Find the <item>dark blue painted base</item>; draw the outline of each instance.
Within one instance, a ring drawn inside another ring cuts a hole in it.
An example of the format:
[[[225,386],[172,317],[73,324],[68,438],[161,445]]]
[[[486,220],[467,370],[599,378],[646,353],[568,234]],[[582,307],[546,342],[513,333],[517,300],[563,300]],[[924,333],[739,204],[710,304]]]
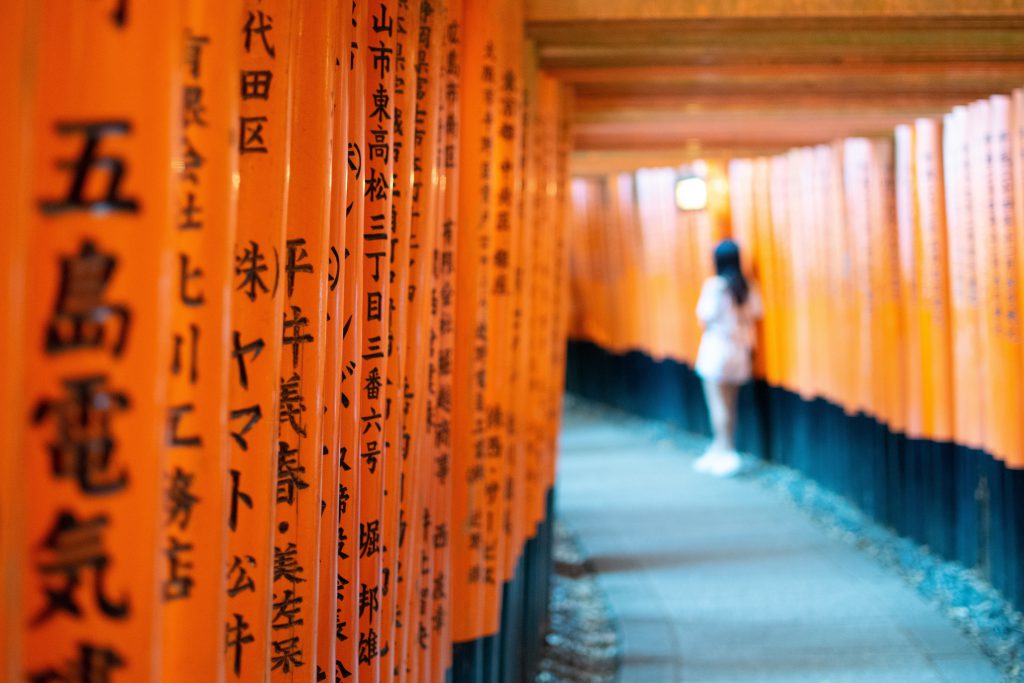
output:
[[[511,683],[533,681],[540,658],[547,618],[548,597],[552,565],[554,491],[548,491],[545,520],[532,540],[528,541],[514,576],[503,586],[501,631],[493,636],[455,644],[453,650],[453,664],[449,677],[450,683]]]
[[[1010,469],[984,452],[954,444],[907,438],[866,415],[848,415],[839,407],[822,399],[806,400],[786,390],[757,381],[741,390],[738,441],[740,449],[767,460],[793,467],[833,491],[845,497],[886,526],[925,545],[944,558],[975,568],[1018,609],[1024,608],[1024,471]],[[588,342],[570,342],[567,364],[567,390],[572,393],[651,419],[665,421],[688,432],[711,433],[699,379],[690,367],[670,360],[656,361],[636,351],[618,356]]]

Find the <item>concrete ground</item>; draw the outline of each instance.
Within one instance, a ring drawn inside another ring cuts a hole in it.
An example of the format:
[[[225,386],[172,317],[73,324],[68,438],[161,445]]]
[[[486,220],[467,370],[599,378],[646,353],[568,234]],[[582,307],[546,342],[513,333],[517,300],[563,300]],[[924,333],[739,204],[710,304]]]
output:
[[[721,681],[736,682],[986,682],[1003,680],[999,672],[974,645],[896,575],[825,531],[774,493],[744,478],[722,480],[694,473],[689,467],[697,454],[663,441],[658,443],[651,431],[634,422],[617,422],[592,411],[568,411],[561,439],[557,515],[578,536],[617,619],[622,651],[621,682],[630,683]]]

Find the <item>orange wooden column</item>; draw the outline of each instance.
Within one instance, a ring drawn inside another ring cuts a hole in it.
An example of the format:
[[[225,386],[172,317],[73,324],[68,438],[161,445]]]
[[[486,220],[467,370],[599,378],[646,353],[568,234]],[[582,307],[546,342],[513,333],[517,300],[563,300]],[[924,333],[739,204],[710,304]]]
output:
[[[19,0],[9,5],[0,40],[0,72],[9,75],[0,82],[0,96],[8,105],[0,109],[0,138],[6,152],[0,166],[0,203],[7,208],[7,216],[0,242],[0,320],[8,331],[25,330],[26,265],[28,242],[28,225],[33,209],[30,191],[33,111],[35,80],[31,56],[39,32],[38,9],[34,3]],[[24,413],[26,406],[23,391],[23,356],[26,340],[21,334],[4,334],[0,340],[0,358],[12,359],[6,370],[7,376],[0,390],[0,404],[5,407],[0,422],[0,447],[6,455],[0,458],[0,613],[0,683],[18,681],[21,661],[22,630],[20,626],[20,582],[21,574],[23,485],[22,460],[12,455],[23,451]]]
[[[360,39],[365,42],[364,70],[365,76],[363,125],[365,138],[362,155],[364,177],[362,237],[362,286],[358,303],[361,326],[361,367],[357,389],[360,393],[359,456],[359,598],[359,677],[377,681],[381,674],[382,597],[391,588],[383,571],[383,545],[389,540],[383,537],[383,500],[386,460],[390,456],[385,428],[390,319],[389,300],[391,239],[393,235],[395,43],[396,39],[395,2],[372,3],[360,30]]]
[[[224,653],[228,680],[268,679],[271,665],[271,617],[275,556],[274,529],[277,488],[278,425],[284,281],[286,191],[290,165],[292,78],[293,51],[290,28],[295,18],[287,0],[244,0],[242,16],[237,20],[241,38],[238,86],[241,99],[236,138],[239,154],[237,233],[234,248],[234,275],[231,292],[229,432],[231,436],[228,509],[227,606]]]
[[[872,298],[872,347],[877,359],[874,363],[873,390],[874,414],[892,429],[902,431],[904,407],[903,384],[899,381],[902,371],[903,358],[901,342],[902,334],[899,281],[899,241],[897,229],[893,174],[893,146],[891,140],[871,140],[868,163],[868,200],[871,212],[871,259],[870,266]]]
[[[424,681],[442,681],[451,662],[455,629],[454,590],[456,563],[454,558],[455,510],[461,502],[456,499],[457,402],[463,399],[459,396],[458,349],[467,349],[458,345],[459,298],[461,294],[457,271],[465,234],[461,215],[463,130],[466,120],[463,113],[466,32],[463,0],[446,0],[443,20],[440,87],[439,180],[435,248],[432,260],[436,338],[436,357],[429,375],[437,384],[431,383],[431,418],[432,446],[429,451],[428,502],[424,509],[429,510],[433,520],[432,528],[422,521],[424,546],[421,565],[428,565],[430,583],[420,588],[418,643],[420,647],[420,675]]]
[[[182,121],[181,170],[172,244],[172,320],[168,333],[171,350],[164,372],[168,372],[169,391],[166,428],[168,456],[163,473],[165,516],[160,540],[165,560],[162,567],[162,670],[165,681],[199,676],[215,681],[224,679],[223,643],[226,614],[225,571],[229,529],[225,524],[229,507],[228,354],[232,274],[237,193],[234,178],[238,171],[238,148],[233,136],[238,126],[239,96],[236,77],[239,62],[241,2],[225,2],[209,8],[205,3],[190,0],[185,3]]]
[[[343,58],[348,73],[346,107],[348,122],[348,138],[345,165],[347,177],[345,213],[346,217],[344,242],[345,280],[342,303],[340,411],[340,442],[338,450],[339,485],[338,568],[336,600],[337,616],[335,676],[343,681],[357,678],[359,669],[359,594],[360,590],[359,535],[361,490],[359,486],[361,433],[362,429],[360,378],[362,374],[362,353],[363,229],[365,178],[364,150],[365,144],[364,106],[366,43],[363,27],[368,20],[367,3],[359,1],[352,6],[349,42]]]
[[[1017,375],[1018,379],[1024,377],[1024,343],[1020,326],[1021,303],[1024,299],[1024,284],[1021,280],[1024,269],[1024,90],[1019,88],[1013,91],[1011,106],[1010,153],[1013,187],[1011,201],[1013,202],[1016,262],[1018,270],[1016,295],[1008,293],[1008,306],[1007,315],[1012,315],[1017,319],[1016,338],[1018,349],[1018,361],[1022,366],[1022,370]],[[1016,469],[1024,468],[1024,428],[1015,441],[1012,435],[1008,439],[1007,447],[1008,451],[1007,466]],[[1024,403],[1024,391],[1019,388],[1022,382],[1018,381],[1018,400]],[[1010,332],[1012,337],[1015,330],[1011,327]]]
[[[1018,270],[1016,280],[1018,287],[1016,294],[1008,293],[1008,305],[1007,316],[1011,315],[1017,320],[1016,333],[1016,340],[1019,349],[1018,362],[1024,364],[1024,341],[1020,327],[1021,303],[1024,299],[1024,231],[1024,89],[1015,89],[1012,94],[1011,128],[1009,133],[1012,176],[1012,195],[1014,219],[1016,265]],[[1020,434],[1016,448],[1010,450],[1006,461],[1008,466],[1015,469],[1024,468],[1024,434]],[[1010,330],[1012,336],[1014,330],[1012,326]]]
[[[922,366],[919,361],[920,337],[920,322],[918,314],[920,291],[917,263],[919,251],[918,246],[916,184],[914,144],[914,127],[910,125],[896,126],[894,138],[894,163],[896,214],[899,249],[899,265],[901,296],[901,309],[903,324],[903,352],[906,359],[901,378],[905,386],[904,433],[911,438],[921,438],[923,434],[923,405]]]
[[[893,147],[891,140],[872,140],[870,155],[869,199],[872,210],[872,272],[875,310],[874,314],[873,347],[877,357],[873,394],[878,405],[877,413],[892,430],[902,430],[905,398],[905,388],[899,382],[894,387],[892,378],[899,377],[905,361],[901,344],[903,326],[901,318],[898,237],[894,194]]]
[[[918,119],[915,123],[915,147],[914,151],[918,221],[917,227],[919,252],[916,262],[920,295],[918,313],[921,346],[923,415],[923,431],[926,438],[937,440],[947,440],[953,438],[953,388],[951,378],[950,324],[949,319],[947,261],[941,158],[941,123],[932,119]]]
[[[539,149],[537,145],[538,123],[537,114],[538,77],[536,48],[530,41],[520,47],[522,124],[517,147],[519,176],[515,183],[519,190],[516,234],[514,238],[514,301],[511,368],[509,374],[512,407],[508,430],[515,459],[510,461],[512,496],[510,508],[511,528],[506,541],[507,577],[514,578],[528,538],[534,536],[534,523],[529,506],[531,500],[530,483],[527,477],[534,439],[530,398],[532,331],[531,316],[537,310],[533,303],[533,283],[540,265],[533,250],[538,204]]]
[[[869,203],[870,159],[870,141],[865,138],[846,138],[843,147],[843,173],[846,210],[845,221],[852,271],[854,314],[849,320],[857,353],[848,360],[856,369],[848,378],[851,394],[848,409],[851,413],[860,412],[874,416],[873,394],[873,367],[877,359],[873,351],[873,318],[874,282],[871,276],[871,266],[874,255],[872,248],[872,219]],[[799,243],[793,242],[791,249],[797,248]]]
[[[344,408],[341,397],[344,374],[342,351],[345,332],[344,299],[348,286],[346,239],[347,235],[349,113],[347,108],[353,16],[351,4],[342,3],[335,14],[331,53],[335,58],[330,62],[333,93],[331,100],[331,155],[328,260],[326,276],[327,280],[325,361],[323,391],[324,421],[323,427],[321,497],[324,506],[320,526],[318,625],[317,671],[344,681],[339,648],[345,651],[341,628],[355,622],[340,608],[337,596],[342,594],[345,588],[339,554],[341,521],[346,515],[351,497],[352,482],[345,477],[347,463],[341,457],[341,418]],[[331,586],[336,587],[332,599]]]
[[[431,480],[432,427],[429,423],[427,405],[437,376],[427,374],[436,360],[437,334],[433,327],[436,295],[433,267],[438,234],[440,175],[439,151],[441,96],[440,56],[443,39],[443,5],[427,1],[419,5],[418,28],[410,55],[413,65],[413,116],[409,118],[411,128],[412,182],[408,263],[409,272],[406,293],[409,309],[402,343],[407,360],[406,373],[407,380],[401,408],[403,412],[401,443],[401,500],[405,515],[400,537],[401,582],[398,587],[398,618],[403,630],[397,641],[396,663],[401,681],[429,680],[421,662],[421,619],[419,614],[420,592],[424,586],[421,559],[427,549],[420,532],[425,522],[432,523],[433,517],[424,513]]]
[[[568,282],[566,276],[570,245],[566,230],[570,207],[568,202],[569,176],[569,159],[572,143],[571,123],[573,114],[569,95],[565,86],[558,86],[557,129],[555,144],[555,191],[552,198],[555,221],[555,257],[553,295],[555,314],[550,344],[551,354],[550,358],[551,370],[548,397],[549,412],[546,420],[548,452],[545,500],[554,486],[557,462],[557,441],[563,408],[569,303]]]
[[[500,628],[503,584],[508,575],[506,535],[511,531],[510,507],[513,482],[515,449],[509,430],[509,421],[514,419],[510,375],[514,368],[511,344],[513,329],[515,274],[514,234],[518,227],[518,147],[521,124],[520,94],[521,80],[521,34],[522,16],[516,12],[517,1],[507,0],[495,7],[493,23],[486,30],[493,43],[494,59],[488,59],[486,53],[482,75],[484,101],[494,123],[482,135],[480,144],[490,163],[490,176],[481,177],[481,193],[490,192],[491,199],[487,206],[489,238],[483,246],[482,259],[486,259],[486,340],[487,356],[484,373],[485,423],[483,469],[484,482],[483,549],[482,581],[484,585],[484,635],[494,635]]]
[[[453,418],[451,553],[452,569],[452,604],[461,606],[452,612],[452,636],[455,643],[473,640],[484,634],[484,516],[486,512],[484,497],[484,456],[485,450],[487,329],[486,324],[487,271],[485,257],[493,221],[491,180],[494,175],[491,153],[494,114],[496,51],[488,27],[491,20],[490,9],[480,4],[468,2],[463,5],[459,39],[462,45],[460,91],[459,207],[455,229],[461,238],[456,257],[456,293]]]
[[[757,354],[761,359],[764,379],[771,385],[778,386],[778,346],[777,319],[774,313],[777,304],[776,287],[776,244],[773,238],[769,202],[770,193],[769,160],[763,156],[753,160],[752,180],[753,184],[752,200],[756,219],[757,262],[756,266],[757,276],[756,283],[761,292],[764,309],[764,313]],[[838,187],[838,181],[833,184]]]
[[[974,200],[971,167],[984,158],[984,153],[972,160],[969,142],[968,112],[965,107],[958,107],[944,117],[942,145],[947,236],[949,251],[950,314],[952,333],[954,404],[954,435],[958,443],[975,448],[981,448],[982,420],[984,397],[980,395],[981,386],[979,334],[979,308],[974,203],[988,201],[987,193]],[[981,174],[987,175],[987,167],[980,167],[977,172]]]
[[[161,475],[167,445],[167,376],[162,370],[169,355],[170,284],[174,266],[169,248],[176,205],[174,168],[181,132],[180,3],[111,4],[82,1],[40,3],[31,187],[34,203],[28,227],[34,241],[24,271],[34,275],[24,315],[26,379],[22,388],[28,421],[21,461],[24,468],[24,543],[19,552],[25,650],[19,679],[75,679],[84,669],[97,679],[144,681],[158,678],[160,575],[167,561],[158,532],[164,522]]]
[[[1014,128],[1014,117],[1011,97],[996,94],[988,100],[991,122],[990,170],[993,214],[991,230],[989,234],[990,276],[991,339],[989,348],[992,355],[989,378],[989,422],[992,433],[989,439],[990,453],[1012,466],[1022,464],[1022,406],[1021,386],[1022,368],[1018,290],[1020,275],[1016,213],[1019,209],[1014,204],[1014,181],[1012,136]]]
[[[390,682],[400,673],[402,653],[398,597],[405,579],[405,568],[400,559],[401,545],[404,541],[403,529],[408,522],[408,510],[404,503],[405,421],[404,401],[408,384],[405,340],[409,315],[408,291],[410,242],[414,180],[413,173],[416,95],[415,54],[418,40],[419,14],[409,2],[396,4],[394,43],[394,87],[393,160],[394,175],[391,250],[389,261],[388,377],[385,395],[385,441],[392,454],[384,460],[384,491],[382,521],[382,553],[386,580],[382,588],[381,679]]]
[[[554,187],[554,166],[551,146],[554,141],[555,120],[553,114],[558,87],[547,74],[537,73],[533,100],[533,120],[534,178],[533,219],[536,227],[531,231],[529,246],[535,270],[530,280],[530,314],[527,319],[530,330],[528,342],[529,368],[527,377],[529,410],[528,425],[530,436],[525,475],[526,480],[527,536],[534,539],[543,516],[544,502],[542,498],[545,481],[544,461],[545,439],[544,424],[545,380],[548,369],[544,363],[545,331],[551,327],[552,312],[550,296],[550,277],[554,255],[548,245],[553,236],[550,226],[551,216],[549,196]]]
[[[286,242],[281,265],[281,282],[285,299],[281,332],[282,350],[279,372],[279,434],[276,453],[277,475],[272,616],[271,621],[271,681],[290,681],[316,679],[318,601],[326,598],[318,586],[320,522],[325,507],[321,499],[321,479],[323,471],[323,377],[326,347],[326,311],[329,261],[332,98],[337,2],[318,0],[299,5],[291,28],[294,47],[292,122],[286,217]]]

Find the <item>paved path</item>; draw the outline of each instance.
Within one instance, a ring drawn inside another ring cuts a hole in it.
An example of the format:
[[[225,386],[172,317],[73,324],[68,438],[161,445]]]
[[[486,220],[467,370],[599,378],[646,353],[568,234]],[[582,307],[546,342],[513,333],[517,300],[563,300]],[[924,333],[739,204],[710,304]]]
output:
[[[623,653],[620,681],[643,683],[716,681],[743,682],[949,682],[982,683],[1003,679],[978,649],[902,581],[871,559],[828,534],[775,494],[751,481],[716,479],[690,471],[693,455],[665,442],[658,443],[635,424],[616,423],[591,412],[570,412],[562,431],[557,514],[579,536],[617,617]]]

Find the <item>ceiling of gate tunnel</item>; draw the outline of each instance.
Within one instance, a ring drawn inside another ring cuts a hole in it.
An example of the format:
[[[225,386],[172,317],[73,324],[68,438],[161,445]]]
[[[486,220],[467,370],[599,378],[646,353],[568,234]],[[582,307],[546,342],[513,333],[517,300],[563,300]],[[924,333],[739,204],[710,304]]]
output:
[[[537,46],[541,66],[569,84],[574,94],[575,167],[582,170],[672,164],[694,157],[721,157],[768,153],[845,136],[889,134],[895,124],[948,111],[952,106],[1024,85],[1024,0],[527,0],[527,33]]]

